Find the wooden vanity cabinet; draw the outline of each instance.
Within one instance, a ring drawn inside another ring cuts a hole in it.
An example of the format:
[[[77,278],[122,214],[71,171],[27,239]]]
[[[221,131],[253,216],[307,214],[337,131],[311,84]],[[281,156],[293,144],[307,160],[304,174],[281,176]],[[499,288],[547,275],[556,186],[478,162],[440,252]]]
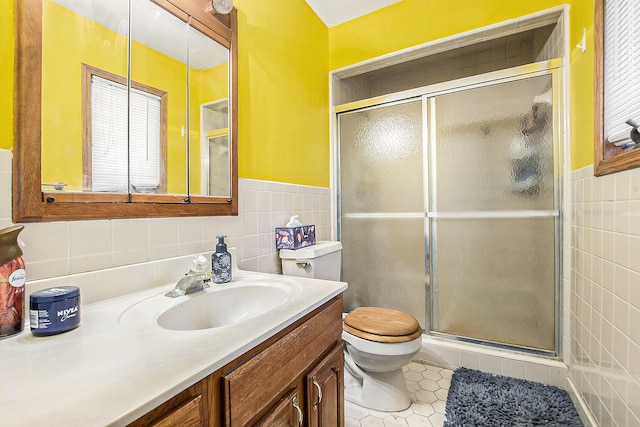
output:
[[[274,341],[258,348],[258,352],[238,359],[225,370],[222,377],[225,418],[225,427],[234,427],[251,425],[270,416],[272,412],[279,410],[282,399],[295,390],[298,397],[290,399],[290,406],[297,410],[299,419],[292,426],[304,425],[308,427],[310,419],[317,418],[318,410],[334,406],[326,399],[330,398],[342,400],[343,395],[342,348],[342,301],[340,297],[281,335]],[[325,390],[325,400],[313,410],[313,403],[318,401],[322,386],[320,382],[327,386],[333,386],[334,390]],[[334,427],[342,424],[343,413],[335,409],[333,421],[325,425]],[[329,379],[332,365],[336,370],[333,381]],[[316,378],[317,387],[313,382],[312,377]],[[308,383],[314,388],[310,393]]]
[[[187,426],[242,427],[246,426],[305,427],[342,427],[344,423],[343,343],[342,338],[342,295],[333,299],[217,371],[174,397],[134,422],[130,426]]]

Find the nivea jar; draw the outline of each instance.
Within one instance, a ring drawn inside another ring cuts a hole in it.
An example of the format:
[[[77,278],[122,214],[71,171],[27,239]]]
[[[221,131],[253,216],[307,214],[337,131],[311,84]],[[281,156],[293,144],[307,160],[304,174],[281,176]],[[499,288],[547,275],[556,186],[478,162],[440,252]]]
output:
[[[77,327],[80,322],[80,295],[79,288],[74,286],[61,286],[42,290],[32,293],[30,297],[30,326],[32,334],[36,336],[45,336],[57,334],[68,331]]]

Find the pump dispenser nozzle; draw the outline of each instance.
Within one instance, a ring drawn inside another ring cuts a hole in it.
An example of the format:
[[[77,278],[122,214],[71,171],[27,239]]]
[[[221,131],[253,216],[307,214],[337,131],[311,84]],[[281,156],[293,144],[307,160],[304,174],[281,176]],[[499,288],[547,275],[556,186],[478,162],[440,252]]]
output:
[[[227,237],[226,235],[218,235],[215,237],[219,240],[216,246],[216,253],[222,253],[227,252],[227,246],[223,239]]]

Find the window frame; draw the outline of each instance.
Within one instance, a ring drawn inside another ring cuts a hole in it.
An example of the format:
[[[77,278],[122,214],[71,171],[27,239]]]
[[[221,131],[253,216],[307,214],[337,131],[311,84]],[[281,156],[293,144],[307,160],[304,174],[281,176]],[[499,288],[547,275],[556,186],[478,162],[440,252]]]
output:
[[[594,176],[600,176],[640,167],[640,148],[623,152],[621,148],[615,146],[607,141],[604,131],[604,82],[605,78],[604,59],[604,50],[605,42],[604,38],[605,0],[595,0],[594,20],[595,28],[594,40],[595,44],[594,77],[594,98],[595,103],[594,126]]]
[[[93,165],[92,154],[92,118],[91,114],[92,108],[92,81],[93,75],[126,87],[127,85],[127,78],[86,64],[82,64],[82,77],[83,81],[82,95],[83,145],[83,187],[85,190],[92,191],[92,169]],[[168,93],[164,91],[134,81],[130,81],[131,88],[160,98],[160,144],[159,187],[152,193],[165,194],[167,189],[167,146],[168,142],[167,131]]]

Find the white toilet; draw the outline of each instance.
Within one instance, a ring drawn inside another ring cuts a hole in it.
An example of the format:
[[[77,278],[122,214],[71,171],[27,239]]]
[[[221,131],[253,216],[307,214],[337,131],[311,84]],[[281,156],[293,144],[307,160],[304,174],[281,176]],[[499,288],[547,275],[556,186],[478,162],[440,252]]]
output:
[[[402,368],[409,363],[421,347],[421,339],[422,331],[417,320],[410,315],[401,311],[386,308],[372,307],[359,307],[344,317],[342,338],[345,342],[345,399],[371,409],[382,411],[401,411],[409,407],[411,402],[404,380]],[[318,242],[316,245],[296,250],[280,250],[283,274],[288,275],[334,280],[340,280],[342,246],[340,242]]]

